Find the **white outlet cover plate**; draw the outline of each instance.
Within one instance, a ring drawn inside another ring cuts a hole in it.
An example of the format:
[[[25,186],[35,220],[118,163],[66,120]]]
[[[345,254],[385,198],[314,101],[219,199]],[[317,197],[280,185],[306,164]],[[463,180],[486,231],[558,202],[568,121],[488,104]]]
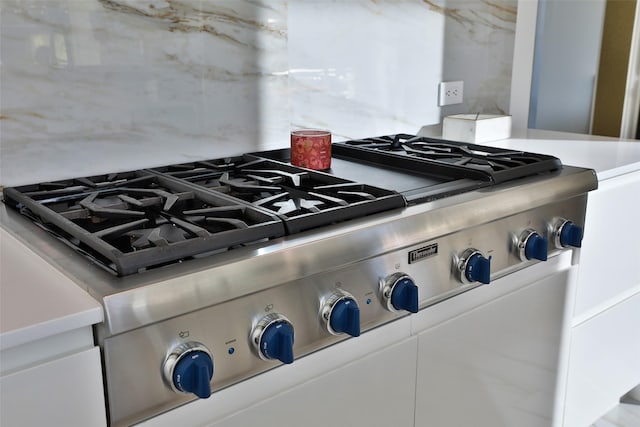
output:
[[[453,81],[451,82],[441,82],[439,85],[439,100],[438,105],[441,106],[459,104],[463,102],[463,95],[464,81]]]

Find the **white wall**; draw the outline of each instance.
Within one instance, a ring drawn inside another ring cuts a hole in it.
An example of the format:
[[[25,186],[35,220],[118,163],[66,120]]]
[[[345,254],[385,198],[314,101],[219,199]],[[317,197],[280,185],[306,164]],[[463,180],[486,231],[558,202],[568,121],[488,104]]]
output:
[[[529,128],[563,131],[588,134],[590,130],[591,109],[595,83],[599,62],[599,56],[604,18],[605,0],[538,0],[538,14],[529,117]]]

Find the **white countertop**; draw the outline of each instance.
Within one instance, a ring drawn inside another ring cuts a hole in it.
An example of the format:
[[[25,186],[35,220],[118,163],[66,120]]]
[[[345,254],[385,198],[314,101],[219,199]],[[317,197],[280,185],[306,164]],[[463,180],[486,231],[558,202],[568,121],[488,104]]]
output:
[[[613,138],[529,129],[525,135],[515,135],[511,139],[487,142],[486,145],[552,155],[559,158],[565,165],[585,167],[595,170],[600,181],[605,179],[640,170],[640,140],[624,141]]]
[[[103,318],[102,306],[68,278],[51,266],[16,239],[5,230],[0,227],[0,351],[43,338],[102,322]]]
[[[616,138],[551,131],[531,129],[524,132],[515,133],[508,139],[491,141],[479,144],[489,146],[551,155],[560,159],[564,165],[590,168],[595,170],[600,181],[634,171],[640,171],[640,140],[621,140]],[[441,125],[424,126],[420,131],[420,135],[437,138],[441,138]]]

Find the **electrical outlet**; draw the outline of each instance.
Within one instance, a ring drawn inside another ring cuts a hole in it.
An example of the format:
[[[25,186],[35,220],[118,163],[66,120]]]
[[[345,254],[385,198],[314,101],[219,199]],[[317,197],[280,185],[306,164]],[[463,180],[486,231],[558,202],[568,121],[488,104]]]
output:
[[[441,82],[439,85],[439,100],[438,105],[441,106],[456,104],[459,104],[463,102],[463,91],[464,81],[454,81],[452,82]]]

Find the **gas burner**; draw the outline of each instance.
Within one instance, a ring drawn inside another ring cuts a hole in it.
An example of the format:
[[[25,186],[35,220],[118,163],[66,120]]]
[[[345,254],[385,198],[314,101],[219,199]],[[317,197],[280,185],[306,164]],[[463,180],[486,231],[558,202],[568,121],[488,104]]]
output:
[[[314,213],[318,213],[322,210],[317,206],[322,206],[324,202],[317,200],[310,200],[298,198],[294,199],[288,197],[287,193],[283,193],[263,200],[255,203],[259,206],[264,206],[269,202],[271,207],[270,210],[275,210],[277,214],[284,215],[299,214],[304,211]],[[283,199],[283,201],[273,201],[279,199]]]
[[[458,179],[472,179],[498,183],[542,173],[557,172],[563,167],[557,158],[550,156],[464,143],[403,134],[393,135],[341,142],[333,144],[333,153],[338,157],[358,161],[364,161],[433,176],[446,176]]]
[[[280,176],[276,179],[272,178],[270,179],[248,174],[237,175],[232,179],[227,171],[218,178],[219,188],[224,188],[224,186],[229,186],[229,192],[235,191],[236,192],[247,192],[251,193],[255,192],[274,191],[279,191],[281,187],[272,185],[284,181]]]
[[[131,172],[109,174],[51,182],[41,183],[27,187],[31,190],[25,193],[25,194],[44,203],[59,201],[61,197],[68,198],[73,198],[78,194],[82,194],[87,195],[124,185],[141,185],[153,178],[150,176],[138,176]]]
[[[257,180],[267,180],[267,182],[280,183],[300,188],[302,179],[309,179],[309,173],[304,171],[302,172],[289,172],[282,170],[270,170],[250,169],[242,168],[241,171],[249,176]]]
[[[93,222],[101,222],[110,218],[135,218],[144,217],[149,209],[170,211],[177,202],[194,198],[193,192],[177,193],[173,194],[160,189],[146,189],[122,187],[108,191],[90,193],[76,204],[71,205],[67,210],[58,211],[61,215],[68,219],[89,219]],[[59,198],[40,201],[44,205],[63,200]],[[73,202],[74,197],[70,196],[65,200]]]
[[[277,217],[219,194],[206,191],[176,180],[142,171],[119,175],[110,175],[5,189],[5,202],[19,209],[59,236],[68,244],[120,275],[124,275],[209,252],[235,247],[282,236],[285,229]]]
[[[188,233],[184,230],[180,229],[173,224],[165,223],[152,228],[144,229],[138,229],[125,233],[124,236],[128,236],[131,240],[130,246],[135,250],[138,250],[153,247],[164,247],[168,246],[172,243],[183,241],[188,238]]]
[[[319,172],[300,168],[281,162],[249,155],[233,159],[234,166],[222,171],[205,168],[203,164],[218,164],[216,160],[170,166],[154,169],[158,173],[174,176],[179,172],[180,178],[211,191],[219,192],[278,216],[283,220],[288,233],[292,233],[386,210],[405,206],[404,198],[399,193],[367,185],[357,183]]]
[[[203,175],[213,173],[220,173],[234,168],[238,162],[242,162],[242,157],[230,157],[228,158],[211,160],[207,161],[201,161],[189,163],[177,164],[164,167],[166,174],[179,178],[191,177],[195,175]]]
[[[436,143],[420,141],[402,143],[402,148],[407,155],[433,160],[490,171],[498,171],[511,169],[534,163],[540,160],[538,157],[522,152],[510,151],[506,151],[498,153],[489,153],[485,151],[472,150],[468,145],[458,145],[444,142]]]
[[[120,275],[126,275],[164,264],[244,246],[304,230],[386,210],[406,206],[400,194],[254,156],[242,156],[166,166],[154,170],[117,173],[5,189],[5,201],[60,237],[64,242]]]

